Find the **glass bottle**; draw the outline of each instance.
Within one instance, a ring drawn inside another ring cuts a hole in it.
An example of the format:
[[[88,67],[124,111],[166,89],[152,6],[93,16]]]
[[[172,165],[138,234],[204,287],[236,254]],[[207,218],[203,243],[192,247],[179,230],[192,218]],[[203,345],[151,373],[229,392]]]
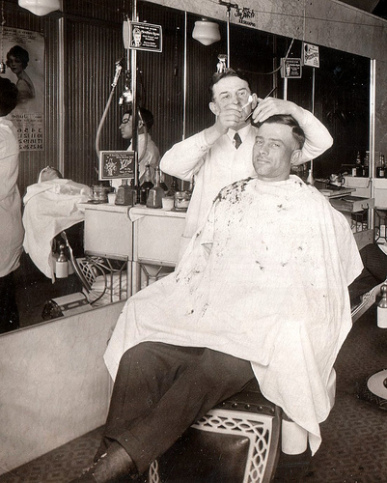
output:
[[[64,278],[68,277],[69,273],[68,266],[68,260],[64,252],[65,246],[66,245],[62,244],[60,246],[60,253],[55,265],[55,273],[57,278]]]
[[[167,193],[169,188],[165,182],[165,174],[160,169],[160,185],[162,189],[163,189],[165,194]]]
[[[379,159],[379,165],[377,168],[377,172],[376,174],[377,178],[384,178],[386,172],[385,159],[383,154],[380,154]]]
[[[312,169],[309,169],[308,176],[306,181],[307,182],[305,183],[313,186],[314,184],[314,178],[312,173]]]
[[[381,293],[382,297],[378,304],[377,309],[377,327],[382,328],[386,329],[387,327],[387,285],[384,283],[381,287]]]
[[[177,178],[173,177],[172,176],[172,180],[171,185],[166,194],[167,197],[174,197],[175,193],[178,191],[179,191],[177,182]]]
[[[136,190],[130,185],[128,183],[126,179],[124,179],[121,184],[118,188],[116,196],[115,204],[125,206],[133,206],[136,204],[137,196]]]
[[[141,184],[140,193],[140,203],[144,205],[146,205],[148,196],[150,189],[154,186],[151,180],[151,178],[150,165],[146,165],[146,169],[143,183]]]
[[[155,172],[155,185],[152,187],[150,189],[147,197],[146,206],[150,208],[161,208],[162,206],[162,198],[164,197],[165,193],[164,189],[161,187],[160,182],[160,169],[156,167]]]

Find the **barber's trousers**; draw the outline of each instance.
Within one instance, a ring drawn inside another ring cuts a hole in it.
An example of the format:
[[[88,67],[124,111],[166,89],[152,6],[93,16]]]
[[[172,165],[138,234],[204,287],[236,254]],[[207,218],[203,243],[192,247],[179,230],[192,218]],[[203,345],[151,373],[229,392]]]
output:
[[[112,440],[118,441],[132,458],[140,474],[144,472],[155,459],[169,449],[191,424],[204,415],[217,404],[243,389],[246,384],[254,378],[250,362],[219,352],[204,348],[188,348],[153,342],[145,342],[127,351],[122,357],[114,387],[105,430],[105,437],[97,456],[101,455]]]

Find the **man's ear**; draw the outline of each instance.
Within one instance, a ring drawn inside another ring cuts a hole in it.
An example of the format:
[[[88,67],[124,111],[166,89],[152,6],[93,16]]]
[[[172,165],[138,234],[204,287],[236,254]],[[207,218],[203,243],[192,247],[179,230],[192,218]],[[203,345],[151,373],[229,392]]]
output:
[[[220,110],[216,104],[217,103],[211,102],[209,103],[209,107],[212,113],[216,116],[218,116],[220,112]]]
[[[291,156],[291,165],[295,166],[296,165],[302,164],[302,153],[301,149],[297,149],[295,150],[294,150]]]

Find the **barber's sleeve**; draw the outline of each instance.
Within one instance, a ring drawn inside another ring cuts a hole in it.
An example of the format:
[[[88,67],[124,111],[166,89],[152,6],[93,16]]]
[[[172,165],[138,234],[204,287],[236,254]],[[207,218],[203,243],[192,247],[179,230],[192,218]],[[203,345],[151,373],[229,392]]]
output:
[[[160,169],[165,173],[183,180],[191,181],[192,177],[197,173],[204,162],[206,156],[211,146],[206,143],[205,139],[204,132],[200,132],[176,144],[169,150],[165,153],[160,162]]]
[[[297,119],[305,135],[305,142],[302,151],[302,162],[306,162],[319,156],[332,146],[333,142],[333,139],[326,127],[310,112],[304,109],[303,110],[303,115],[301,119]]]

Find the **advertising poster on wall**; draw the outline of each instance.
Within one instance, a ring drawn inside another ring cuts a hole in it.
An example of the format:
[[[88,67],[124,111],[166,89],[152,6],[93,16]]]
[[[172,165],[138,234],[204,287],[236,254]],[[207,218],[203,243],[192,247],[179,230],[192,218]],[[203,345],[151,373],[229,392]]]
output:
[[[2,61],[6,63],[5,73],[0,74],[15,83],[19,91],[19,97],[17,106],[8,117],[16,127],[18,132],[20,151],[42,151],[44,147],[44,38],[42,34],[32,31],[13,28],[3,27],[2,38]]]

